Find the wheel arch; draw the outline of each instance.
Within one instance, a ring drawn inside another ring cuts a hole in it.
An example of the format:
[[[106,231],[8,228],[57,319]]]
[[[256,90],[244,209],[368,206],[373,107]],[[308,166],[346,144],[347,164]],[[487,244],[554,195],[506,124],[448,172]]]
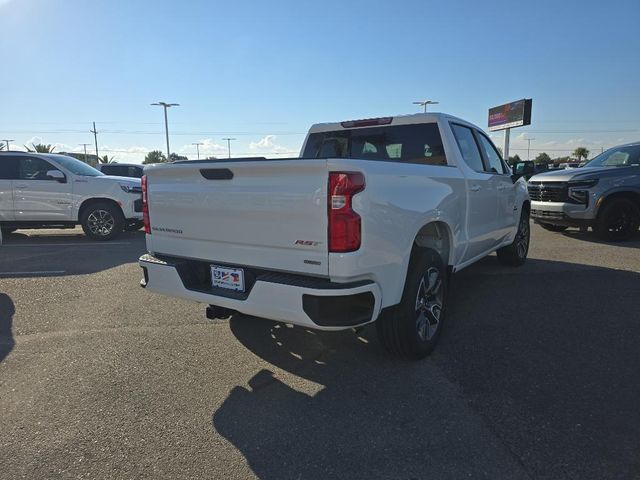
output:
[[[124,213],[120,204],[120,203],[111,198],[105,197],[94,197],[87,199],[82,202],[78,209],[77,221],[80,222],[82,221],[82,216],[84,212],[87,208],[93,204],[98,203],[109,203],[118,208],[118,210],[122,213],[124,218]]]
[[[438,252],[446,266],[452,265],[452,255],[454,251],[453,236],[450,226],[445,222],[441,220],[435,220],[427,223],[419,229],[414,239],[412,246],[412,255],[415,248],[430,248]]]
[[[596,218],[604,205],[613,200],[623,198],[628,199],[634,202],[640,210],[640,189],[635,189],[621,188],[619,189],[611,190],[606,192],[599,197],[596,204],[595,214]]]

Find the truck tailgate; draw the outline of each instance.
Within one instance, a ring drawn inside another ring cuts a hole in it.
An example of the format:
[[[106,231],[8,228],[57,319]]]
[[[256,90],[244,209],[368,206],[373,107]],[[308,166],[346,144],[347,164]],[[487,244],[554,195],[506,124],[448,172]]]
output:
[[[146,170],[148,186],[148,205],[152,233],[147,236],[147,246],[150,252],[209,261],[213,263],[254,267],[324,276],[328,275],[327,230],[327,164],[325,160],[272,160],[261,160],[180,163],[155,167]]]

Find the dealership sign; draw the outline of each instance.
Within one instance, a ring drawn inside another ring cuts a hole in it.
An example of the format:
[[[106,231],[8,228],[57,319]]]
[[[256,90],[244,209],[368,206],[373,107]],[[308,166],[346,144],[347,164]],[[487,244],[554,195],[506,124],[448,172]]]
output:
[[[510,103],[494,107],[489,109],[489,115],[488,122],[489,130],[493,131],[528,125],[531,123],[531,115],[532,99],[522,99]]]

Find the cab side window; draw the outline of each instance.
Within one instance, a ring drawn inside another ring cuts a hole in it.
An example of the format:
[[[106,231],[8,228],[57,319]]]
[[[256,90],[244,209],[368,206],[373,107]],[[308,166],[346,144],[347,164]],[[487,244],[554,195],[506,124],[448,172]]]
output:
[[[478,172],[484,172],[485,170],[481,155],[478,146],[471,129],[461,125],[455,124],[451,124],[452,130],[463,158],[465,162],[469,167]]]
[[[19,174],[18,178],[21,180],[53,180],[47,176],[47,172],[51,170],[59,170],[43,159],[32,157],[21,157],[19,163]]]
[[[478,139],[480,147],[484,156],[487,161],[486,169],[489,173],[506,174],[505,168],[499,153],[488,138],[483,134],[476,131],[476,136]]]

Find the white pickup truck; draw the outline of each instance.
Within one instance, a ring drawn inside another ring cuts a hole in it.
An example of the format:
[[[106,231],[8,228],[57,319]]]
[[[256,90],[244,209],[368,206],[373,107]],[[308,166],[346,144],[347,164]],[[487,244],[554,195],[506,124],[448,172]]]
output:
[[[136,230],[142,227],[142,195],[140,179],[107,176],[94,168],[74,158],[64,155],[17,152],[0,152],[0,228],[6,233],[25,228],[72,228],[80,224],[88,237],[97,240],[110,240],[115,238],[124,230]]]
[[[271,160],[260,158],[180,162],[148,168],[142,182],[144,215],[148,253],[139,259],[145,275],[141,285],[152,291],[208,304],[207,317],[218,318],[237,312],[323,330],[337,330],[357,327],[376,321],[379,336],[386,349],[409,359],[423,358],[432,350],[441,332],[446,307],[449,275],[496,251],[501,262],[512,266],[525,263],[529,245],[529,198],[524,180],[513,176],[489,138],[476,126],[452,116],[432,113],[312,125],[299,158]]]

